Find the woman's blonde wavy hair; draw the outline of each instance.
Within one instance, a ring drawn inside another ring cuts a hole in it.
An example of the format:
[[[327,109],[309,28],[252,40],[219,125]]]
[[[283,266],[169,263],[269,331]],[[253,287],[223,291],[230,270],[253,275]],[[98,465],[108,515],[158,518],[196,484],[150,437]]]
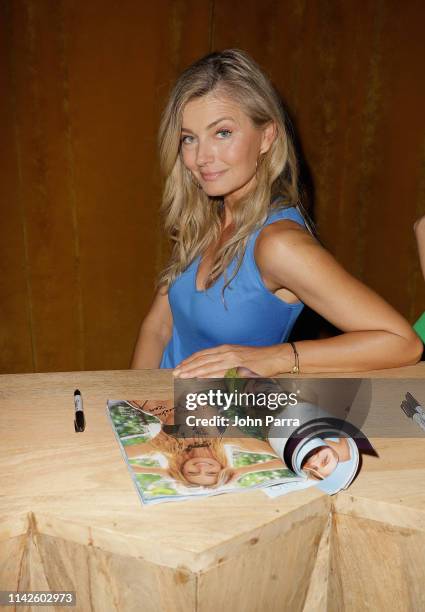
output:
[[[171,477],[188,487],[199,487],[199,485],[190,482],[185,476],[183,472],[184,465],[191,456],[189,441],[184,442],[173,437],[161,430],[150,442],[150,445],[165,455],[168,461],[168,472]],[[236,470],[230,466],[222,439],[220,438],[204,438],[198,437],[196,441],[198,445],[204,443],[207,445],[211,452],[212,457],[217,460],[222,469],[218,472],[216,482],[211,485],[202,485],[209,488],[215,488],[229,483],[236,477]]]
[[[275,139],[267,152],[262,155],[258,161],[255,187],[246,195],[240,198],[232,212],[235,233],[218,249],[206,286],[210,287],[223,273],[224,283],[222,294],[239,270],[250,234],[264,223],[270,210],[284,206],[298,206],[304,217],[299,195],[297,158],[287,126],[288,120],[279,97],[270,81],[253,59],[244,51],[237,49],[228,49],[221,52],[213,52],[203,57],[185,69],[174,86],[162,115],[159,132],[160,166],[166,178],[161,209],[165,220],[165,230],[172,243],[172,251],[170,261],[160,276],[158,285],[166,289],[188,266],[194,259],[219,239],[223,214],[223,198],[209,196],[193,182],[191,173],[183,164],[181,153],[181,133],[183,110],[189,101],[213,92],[237,102],[259,130],[272,120],[276,127]],[[226,269],[236,256],[236,265],[230,279],[226,275]]]

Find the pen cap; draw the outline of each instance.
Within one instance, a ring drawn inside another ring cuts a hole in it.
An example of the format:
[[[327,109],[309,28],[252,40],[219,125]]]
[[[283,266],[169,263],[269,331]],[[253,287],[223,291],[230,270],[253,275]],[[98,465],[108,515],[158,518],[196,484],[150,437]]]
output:
[[[414,407],[410,405],[405,401],[403,401],[400,406],[401,408],[405,413],[407,417],[412,418],[417,412]]]
[[[85,422],[84,413],[81,411],[77,411],[76,414],[74,421],[74,427],[76,432],[83,432],[85,429]]]

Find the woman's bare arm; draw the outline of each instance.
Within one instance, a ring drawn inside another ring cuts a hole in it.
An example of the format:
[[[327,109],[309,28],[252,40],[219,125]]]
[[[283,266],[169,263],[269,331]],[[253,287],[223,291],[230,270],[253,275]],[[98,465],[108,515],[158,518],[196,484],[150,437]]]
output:
[[[285,287],[344,333],[338,336],[321,340],[305,341],[296,343],[303,372],[336,371],[357,371],[396,367],[416,363],[422,354],[422,344],[407,321],[389,304],[375,292],[350,274],[309,234],[293,223],[269,226],[269,231],[259,245],[258,260],[260,270],[272,287]],[[284,345],[282,353],[282,371],[290,371],[293,364],[292,346]]]
[[[141,325],[130,367],[132,369],[154,369],[159,367],[162,355],[165,347],[171,337],[173,320],[168,298],[168,294],[159,290],[155,297],[150,310]]]
[[[265,284],[273,292],[283,289],[290,292],[342,331],[340,335],[330,338],[297,342],[301,373],[361,371],[397,367],[417,363],[422,353],[422,343],[407,321],[381,297],[350,274],[308,233],[293,221],[279,221],[265,228],[258,238],[256,248],[256,260]],[[248,347],[237,345],[224,345],[198,352],[183,361],[174,372],[176,376],[188,377],[221,376],[230,368],[241,366],[246,367],[263,376],[270,376],[291,371],[294,364],[293,348],[286,343],[264,347]]]

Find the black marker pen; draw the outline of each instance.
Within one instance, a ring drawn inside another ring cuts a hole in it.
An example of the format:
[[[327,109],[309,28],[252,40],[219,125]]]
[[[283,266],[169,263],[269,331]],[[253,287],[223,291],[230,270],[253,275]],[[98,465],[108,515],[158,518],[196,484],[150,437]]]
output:
[[[85,420],[83,408],[83,403],[81,393],[77,388],[74,393],[74,400],[75,412],[74,427],[76,432],[83,432],[85,429]]]

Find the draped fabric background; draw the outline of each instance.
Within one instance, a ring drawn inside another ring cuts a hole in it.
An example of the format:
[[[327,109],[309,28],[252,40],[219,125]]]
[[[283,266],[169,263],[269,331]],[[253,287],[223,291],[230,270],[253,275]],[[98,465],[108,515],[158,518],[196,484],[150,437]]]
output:
[[[161,196],[156,141],[160,113],[173,80],[190,62],[211,51],[234,47],[246,50],[268,73],[289,107],[303,160],[303,172],[322,241],[344,266],[401,311],[412,323],[425,308],[425,285],[420,273],[412,228],[414,220],[425,211],[425,4],[420,0],[364,0],[360,4],[354,0],[158,0],[154,2],[89,0],[2,0],[0,4],[0,305],[0,372],[20,372],[127,368],[142,317],[151,305],[155,278],[167,253],[158,213]]]

